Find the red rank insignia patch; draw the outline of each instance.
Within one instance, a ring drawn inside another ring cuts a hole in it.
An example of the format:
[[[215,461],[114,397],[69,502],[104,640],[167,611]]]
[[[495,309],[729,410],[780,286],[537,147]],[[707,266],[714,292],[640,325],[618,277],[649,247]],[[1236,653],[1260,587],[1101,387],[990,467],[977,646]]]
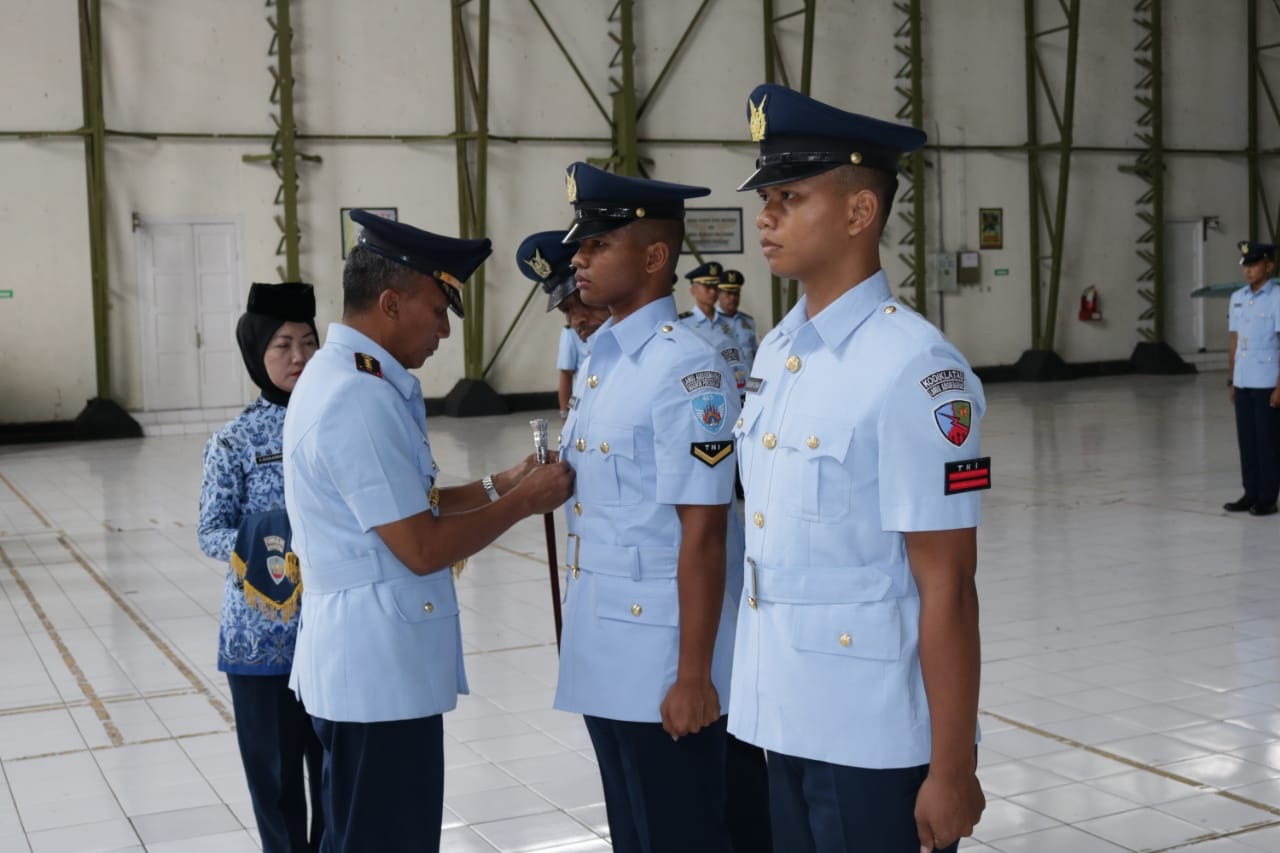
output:
[[[945,463],[945,474],[944,495],[952,495],[991,488],[991,461],[989,457],[972,459]]]
[[[355,355],[355,366],[358,371],[368,373],[381,378],[383,375],[381,371],[379,361],[375,358],[367,354],[357,352]]]

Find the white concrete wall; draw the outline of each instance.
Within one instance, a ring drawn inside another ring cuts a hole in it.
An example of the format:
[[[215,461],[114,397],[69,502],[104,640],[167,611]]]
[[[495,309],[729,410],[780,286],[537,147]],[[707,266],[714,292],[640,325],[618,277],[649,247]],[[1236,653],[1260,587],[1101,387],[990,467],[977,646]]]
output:
[[[0,247],[6,259],[0,281],[16,298],[0,302],[0,422],[72,418],[96,390],[82,147],[78,139],[0,140]],[[270,134],[266,12],[261,0],[103,0],[107,126],[123,132]],[[294,0],[297,123],[308,134],[448,134],[454,127],[449,4],[367,0],[358,4]],[[242,155],[267,151],[265,139],[111,138],[107,149],[111,382],[116,397],[129,409],[143,407],[134,211],[145,221],[184,216],[241,221],[243,268],[250,281],[276,276],[275,176],[267,165],[242,162]],[[1012,364],[1030,343],[1027,167],[1018,152],[931,152],[926,205],[927,249],[977,249],[978,207],[1004,208],[1004,250],[982,251],[983,282],[945,299],[944,328],[976,365]],[[401,220],[443,233],[457,233],[455,157],[451,142],[316,141],[301,145],[324,163],[301,165],[302,271],[317,286],[321,327],[341,314],[340,206],[398,206]],[[1081,152],[1073,159],[1056,349],[1070,362],[1126,358],[1139,338],[1135,200],[1143,185],[1118,170],[1132,155]],[[1017,0],[925,0],[924,122],[932,141],[945,145],[1019,145],[1026,140],[1022,3]],[[1166,145],[1241,149],[1246,143],[1246,78],[1244,2],[1165,0]],[[746,140],[745,96],[763,76],[761,4],[754,0],[714,0],[639,122],[642,138]],[[527,3],[493,0],[491,32],[491,128],[494,135],[608,139],[609,127]],[[568,223],[562,171],[571,160],[608,155],[607,142],[494,141],[490,149],[488,222],[496,250],[487,271],[486,362],[530,289],[512,254],[526,233]],[[81,123],[75,4],[9,0],[0,39],[0,130],[71,130]],[[891,2],[819,2],[812,88],[815,96],[867,113],[891,118],[899,107],[893,32],[901,21]],[[1133,45],[1139,37],[1128,3],[1083,0],[1075,143],[1108,148],[1134,145]],[[696,206],[743,207],[745,254],[715,257],[745,273],[744,308],[769,326],[768,269],[754,249],[755,198],[733,190],[752,167],[752,146],[664,142],[641,146],[657,177],[710,185],[714,193]],[[1206,281],[1236,279],[1234,242],[1248,235],[1248,174],[1242,157],[1168,156],[1166,215],[1173,220],[1217,215],[1222,227],[1205,238]],[[607,110],[613,44],[606,35],[612,0],[541,0],[540,4]],[[558,318],[545,316],[537,295],[488,378],[502,392],[552,390]],[[699,0],[641,0],[637,5],[637,84],[648,93]],[[420,373],[427,396],[442,396],[463,373],[460,325],[454,337]],[[1089,284],[1100,288],[1106,321],[1085,326],[1074,318],[1078,293]],[[884,245],[884,264],[895,283],[905,276],[897,244],[905,229],[895,216]],[[782,39],[792,83],[798,83],[801,18],[786,21]],[[1280,39],[1276,14],[1261,4],[1262,42]],[[1064,50],[1048,44],[1046,70],[1057,82]],[[1217,301],[1209,303],[1210,343],[1223,341]],[[1280,145],[1280,128],[1264,113],[1262,145]],[[1039,0],[1043,27],[1061,19],[1056,0]],[[1041,139],[1055,138],[1047,106],[1041,103]],[[1055,156],[1044,156],[1046,185],[1056,192]],[[1280,173],[1268,173],[1280,205]]]

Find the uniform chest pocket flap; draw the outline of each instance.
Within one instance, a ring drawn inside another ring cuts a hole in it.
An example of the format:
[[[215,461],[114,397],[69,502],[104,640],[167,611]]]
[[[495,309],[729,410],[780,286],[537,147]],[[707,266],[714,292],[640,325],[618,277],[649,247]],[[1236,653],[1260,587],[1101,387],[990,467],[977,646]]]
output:
[[[388,597],[394,611],[405,621],[411,623],[423,623],[432,620],[445,620],[458,617],[459,610],[456,594],[447,569],[434,574],[442,575],[439,579],[429,576],[429,581],[414,581],[392,585],[384,585],[379,588],[379,596],[385,601]]]
[[[801,605],[792,607],[792,642],[795,650],[853,658],[893,661],[900,659],[902,644],[900,599],[889,599],[884,601],[822,605]]]
[[[733,436],[737,445],[736,449],[737,463],[739,467],[739,476],[745,482],[748,476],[750,467],[747,457],[751,454],[743,454],[745,443],[751,441],[756,425],[764,408],[757,403],[753,404],[749,397],[747,404],[743,408],[741,417],[733,430]]]
[[[589,425],[582,439],[586,467],[579,467],[577,483],[586,502],[612,506],[624,506],[639,503],[642,497],[642,472],[638,457],[634,427],[614,425],[602,422]]]
[[[595,575],[595,603],[594,612],[597,618],[655,627],[679,627],[678,591],[675,578],[649,581],[635,581],[625,578]]]
[[[829,522],[843,519],[850,511],[851,475],[846,466],[855,430],[851,424],[825,417],[801,413],[789,418],[784,431],[773,439],[785,457],[778,460],[777,472],[780,480],[785,480],[784,493],[794,496],[784,504],[789,514],[808,521]],[[760,438],[767,448],[770,436]]]

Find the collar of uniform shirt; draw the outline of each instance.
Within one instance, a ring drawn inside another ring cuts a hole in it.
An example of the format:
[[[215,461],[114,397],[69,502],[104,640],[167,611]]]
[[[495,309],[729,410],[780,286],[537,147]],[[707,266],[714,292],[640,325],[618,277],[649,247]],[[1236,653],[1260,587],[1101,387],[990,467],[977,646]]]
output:
[[[625,318],[621,323],[615,324],[610,319],[608,327],[602,327],[601,332],[608,332],[615,338],[621,351],[629,357],[635,354],[655,333],[655,329],[660,322],[668,321],[674,324],[677,316],[675,297],[667,296],[646,304]]]
[[[810,323],[828,349],[835,349],[874,312],[879,305],[891,296],[886,274],[880,270],[842,295],[810,321],[807,317],[807,301],[803,296],[778,326],[778,330],[788,336],[793,336],[805,323]]]
[[[367,354],[378,360],[382,374],[382,378],[387,381],[407,400],[421,395],[420,384],[392,355],[366,335],[349,326],[334,322],[328,326],[325,342],[325,346],[335,344],[356,352]]]

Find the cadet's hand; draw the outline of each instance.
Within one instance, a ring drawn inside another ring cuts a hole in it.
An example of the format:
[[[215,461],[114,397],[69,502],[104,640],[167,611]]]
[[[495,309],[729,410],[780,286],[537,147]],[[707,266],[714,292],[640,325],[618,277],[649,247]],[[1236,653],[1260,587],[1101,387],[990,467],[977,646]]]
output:
[[[1229,401],[1234,405],[1235,395],[1235,388],[1233,383],[1229,388]]]
[[[512,493],[525,501],[527,514],[543,514],[551,512],[566,502],[573,492],[574,470],[566,463],[558,461],[550,462],[543,465],[535,465],[520,482]]]
[[[675,740],[685,735],[692,734],[717,721],[721,715],[718,693],[709,678],[682,680],[678,677],[661,704],[660,711],[664,729]]]
[[[1272,390],[1269,400],[1269,404],[1271,408],[1280,408],[1280,387]]]
[[[952,777],[940,777],[930,772],[917,795],[915,815],[922,852],[945,847],[961,838],[970,836],[985,807],[985,797],[974,773],[965,773]]]

